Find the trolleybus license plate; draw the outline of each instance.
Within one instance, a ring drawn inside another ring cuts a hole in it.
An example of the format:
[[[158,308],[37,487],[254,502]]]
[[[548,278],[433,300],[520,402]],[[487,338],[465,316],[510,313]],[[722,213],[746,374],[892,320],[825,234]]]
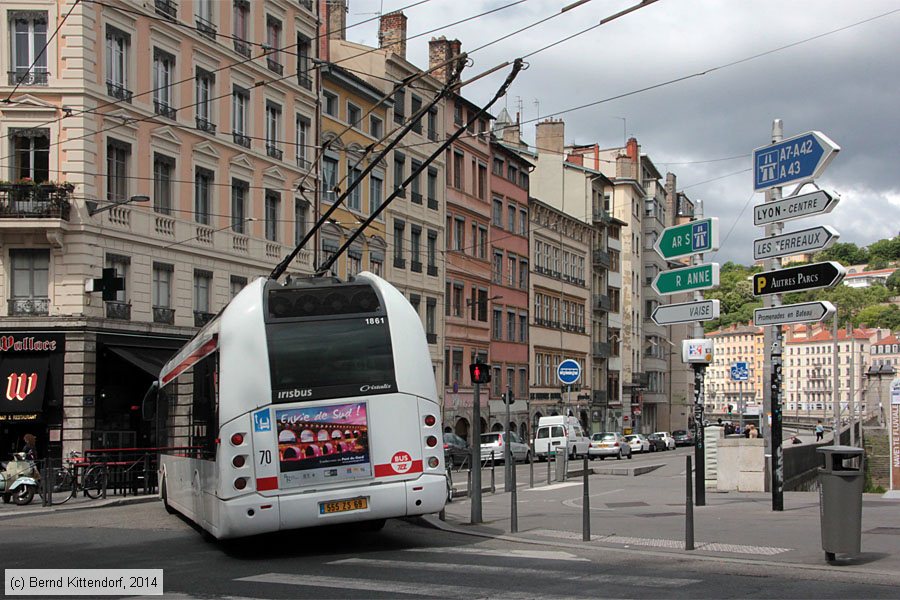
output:
[[[320,503],[320,514],[326,514],[350,511],[368,509],[368,501],[367,497],[361,497],[350,499],[340,500],[324,502]]]

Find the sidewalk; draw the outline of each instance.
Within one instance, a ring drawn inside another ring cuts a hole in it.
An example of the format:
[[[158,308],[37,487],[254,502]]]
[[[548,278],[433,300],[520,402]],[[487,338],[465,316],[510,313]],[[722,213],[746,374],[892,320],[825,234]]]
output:
[[[70,499],[64,504],[55,504],[51,506],[42,506],[42,499],[37,495],[29,505],[19,506],[13,503],[5,504],[0,503],[0,521],[5,520],[51,513],[63,511],[84,510],[157,501],[159,497],[155,494],[148,495],[131,495],[127,496],[115,495],[110,495],[105,499],[92,499],[81,495]]]
[[[844,568],[894,577],[900,574],[900,501],[871,494],[863,495],[862,555],[842,560],[838,554],[838,566],[828,564],[821,546],[819,495],[815,492],[788,492],[784,494],[784,512],[773,512],[770,493],[719,493],[707,489],[705,506],[694,506],[694,551],[684,551],[686,479],[683,466],[670,462],[665,466],[640,476],[593,475],[589,477],[591,542],[583,542],[582,477],[547,486],[545,476],[530,490],[527,479],[517,485],[518,534],[510,534],[510,494],[503,492],[502,476],[498,477],[496,494],[484,493],[482,505],[483,524],[470,525],[470,500],[462,497],[447,505],[443,522],[430,518],[432,525],[460,533],[552,545],[604,548],[628,548],[650,553],[663,552],[728,560],[757,561],[827,569]]]

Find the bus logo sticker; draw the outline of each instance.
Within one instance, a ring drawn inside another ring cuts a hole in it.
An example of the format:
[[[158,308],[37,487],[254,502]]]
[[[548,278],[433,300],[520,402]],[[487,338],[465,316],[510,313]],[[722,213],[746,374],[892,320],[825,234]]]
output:
[[[402,451],[394,454],[391,460],[391,465],[394,471],[398,474],[404,474],[410,471],[412,464],[412,459],[407,452]]]
[[[268,432],[272,430],[271,420],[269,410],[267,409],[253,413],[254,430],[257,432]]]

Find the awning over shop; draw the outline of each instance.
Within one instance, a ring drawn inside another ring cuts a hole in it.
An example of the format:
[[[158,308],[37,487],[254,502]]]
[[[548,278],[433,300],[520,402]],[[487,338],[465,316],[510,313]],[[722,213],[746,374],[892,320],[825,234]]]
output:
[[[25,413],[34,413],[42,411],[47,380],[49,363],[49,356],[5,356],[0,363],[0,384],[4,392],[0,396],[0,413],[4,414]]]
[[[155,378],[159,376],[162,366],[178,351],[166,349],[107,345],[105,348],[126,361],[134,365]]]

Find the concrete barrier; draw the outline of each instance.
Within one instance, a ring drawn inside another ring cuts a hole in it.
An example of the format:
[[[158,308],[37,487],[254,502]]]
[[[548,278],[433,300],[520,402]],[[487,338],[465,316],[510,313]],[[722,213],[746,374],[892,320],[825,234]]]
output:
[[[716,489],[721,492],[730,491],[765,492],[765,474],[764,439],[760,438],[727,437],[718,440],[717,456],[718,468]]]

